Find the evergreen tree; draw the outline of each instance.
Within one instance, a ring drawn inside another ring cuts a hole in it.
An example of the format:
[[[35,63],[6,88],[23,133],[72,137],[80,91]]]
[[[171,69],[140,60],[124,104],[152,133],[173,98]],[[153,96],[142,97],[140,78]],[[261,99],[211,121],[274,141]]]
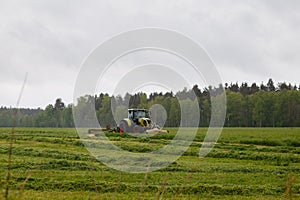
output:
[[[268,81],[267,86],[267,90],[270,91],[275,91],[275,88],[273,80],[270,78]]]

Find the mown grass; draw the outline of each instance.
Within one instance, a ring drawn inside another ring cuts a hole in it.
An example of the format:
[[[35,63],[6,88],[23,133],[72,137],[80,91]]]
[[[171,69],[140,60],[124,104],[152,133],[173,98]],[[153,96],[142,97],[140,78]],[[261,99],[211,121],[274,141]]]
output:
[[[279,199],[290,198],[295,199],[300,198],[300,128],[225,128],[214,149],[203,159],[198,158],[199,149],[207,129],[200,128],[193,143],[183,156],[168,166],[157,171],[147,174],[146,178],[144,173],[136,174],[116,171],[107,167],[99,162],[89,154],[88,150],[84,147],[74,129],[30,128],[16,128],[15,132],[12,162],[12,175],[10,183],[10,199]],[[113,143],[125,150],[133,152],[149,152],[167,145],[174,137],[177,130],[170,128],[170,134],[158,134],[149,138],[136,138],[128,135],[113,133],[106,134]],[[8,155],[10,129],[0,128],[0,198],[4,197],[3,191],[5,183]]]

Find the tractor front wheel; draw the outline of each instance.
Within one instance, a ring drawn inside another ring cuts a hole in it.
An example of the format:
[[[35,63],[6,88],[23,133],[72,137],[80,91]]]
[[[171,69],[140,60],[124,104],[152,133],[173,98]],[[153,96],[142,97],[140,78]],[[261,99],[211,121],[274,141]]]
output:
[[[140,125],[135,125],[133,128],[133,133],[143,133],[144,131],[143,127],[139,126]]]

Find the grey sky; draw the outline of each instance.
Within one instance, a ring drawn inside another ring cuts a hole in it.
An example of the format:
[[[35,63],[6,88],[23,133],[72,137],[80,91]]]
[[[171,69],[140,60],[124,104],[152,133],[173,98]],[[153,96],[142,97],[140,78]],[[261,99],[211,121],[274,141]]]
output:
[[[28,81],[21,102],[20,107],[45,107],[48,103],[53,103],[57,97],[61,97],[65,103],[71,103],[76,78],[82,62],[96,46],[112,36],[125,31],[142,27],[159,27],[175,30],[190,37],[203,46],[214,61],[224,83],[248,81],[248,83],[266,81],[271,77],[276,82],[286,81],[299,85],[300,63],[300,1],[295,0],[279,1],[275,0],[223,1],[212,0],[202,1],[197,0],[173,1],[139,1],[75,1],[35,1],[31,0],[17,1],[7,1],[1,0],[0,5],[0,105],[15,106],[26,72],[28,72]]]

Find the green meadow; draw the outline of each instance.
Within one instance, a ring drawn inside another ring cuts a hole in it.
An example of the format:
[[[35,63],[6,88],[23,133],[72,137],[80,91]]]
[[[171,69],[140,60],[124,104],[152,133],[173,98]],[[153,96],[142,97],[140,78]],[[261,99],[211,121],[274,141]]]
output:
[[[0,128],[0,199],[4,199],[7,185],[9,189],[9,199],[300,199],[300,128],[224,128],[218,142],[209,154],[203,159],[198,158],[199,150],[206,133],[207,129],[199,128],[196,137],[187,151],[177,160],[168,166],[157,171],[146,173],[133,173],[121,172],[110,168],[95,159],[83,145],[75,129],[67,128],[15,128],[12,152],[11,175],[9,182],[6,181],[11,128]],[[149,152],[167,145],[176,134],[177,129],[169,128],[170,134],[158,134],[148,138],[133,137],[125,134],[111,133],[106,134],[113,143],[123,149],[132,152]]]

